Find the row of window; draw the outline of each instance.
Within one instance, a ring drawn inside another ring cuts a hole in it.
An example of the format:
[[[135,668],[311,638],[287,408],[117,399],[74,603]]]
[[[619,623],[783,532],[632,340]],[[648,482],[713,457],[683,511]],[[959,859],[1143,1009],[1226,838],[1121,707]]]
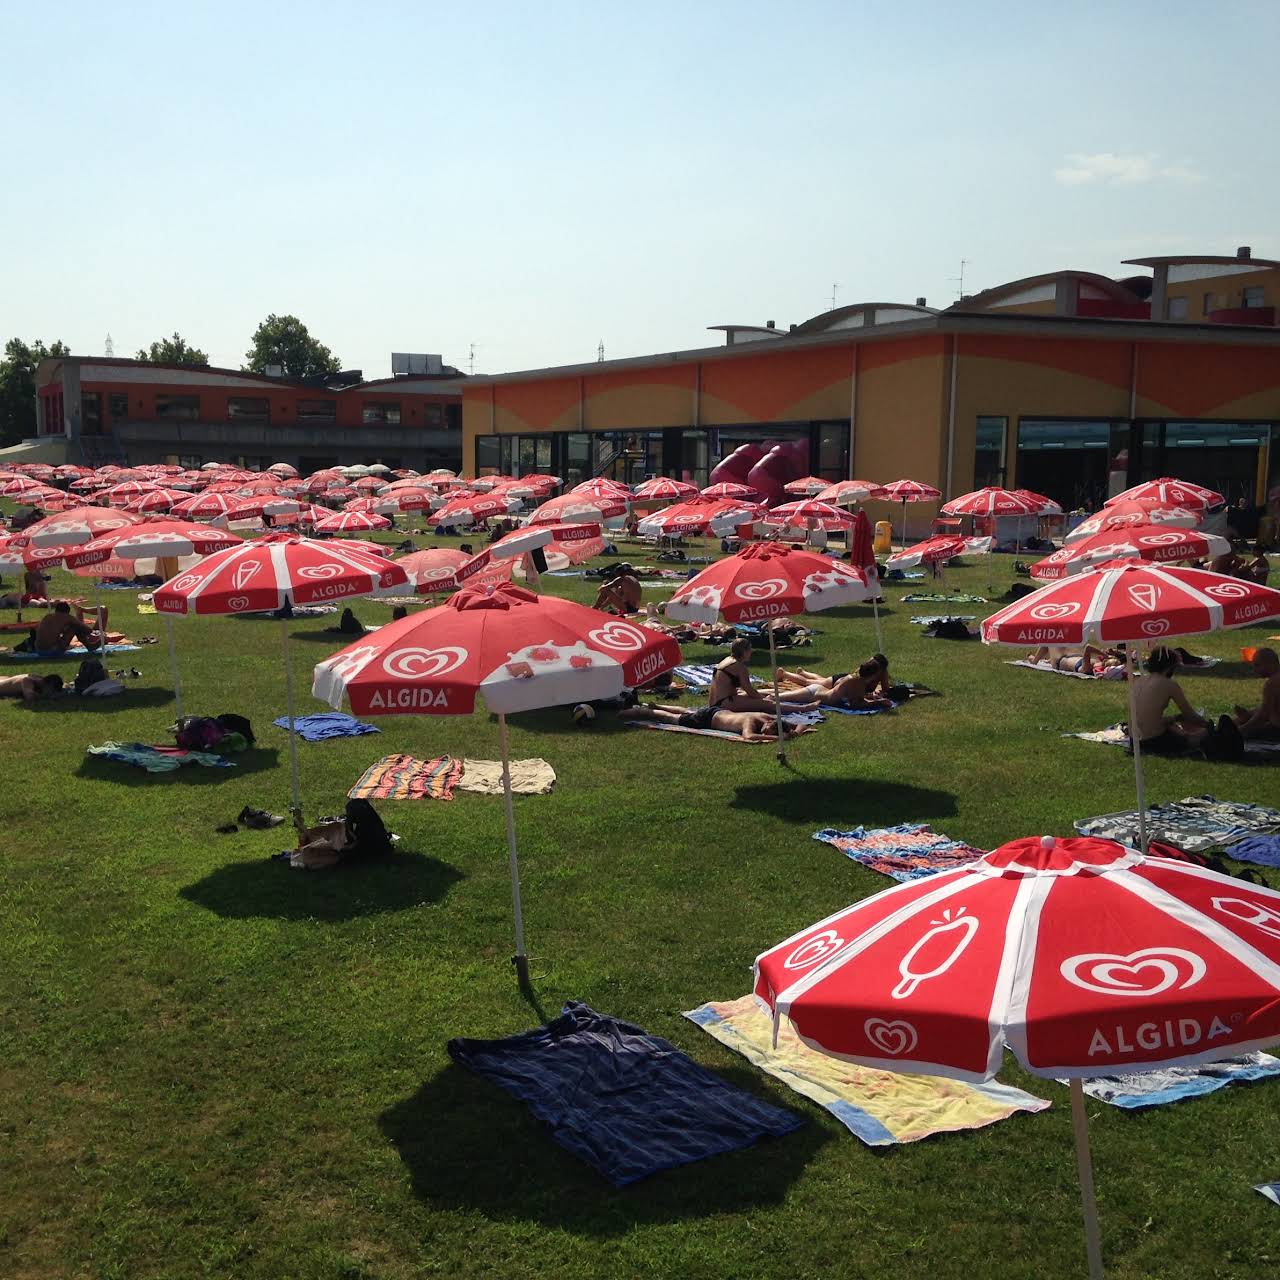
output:
[[[155,398],[154,418],[163,421],[201,421],[201,396],[191,394],[158,394]],[[270,423],[270,400],[265,397],[230,397],[226,402],[226,422],[244,425]],[[315,398],[295,401],[293,421],[304,424],[336,424],[338,403],[334,399]],[[401,404],[397,402],[368,402],[362,406],[362,420],[365,425],[401,425]],[[108,411],[113,422],[128,420],[129,415],[129,398],[127,393],[108,393]],[[100,422],[101,402],[96,392],[83,395],[83,415],[86,428],[95,426]],[[424,409],[424,426],[438,428],[445,426],[445,405],[426,405]]]
[[[1166,299],[1166,318],[1170,320],[1185,320],[1189,318],[1189,299],[1185,295]],[[1241,307],[1245,309],[1261,308],[1267,305],[1264,286],[1250,286],[1243,289],[1242,294]],[[1228,300],[1213,292],[1205,292],[1202,296],[1202,315],[1207,318],[1215,311],[1229,306]]]

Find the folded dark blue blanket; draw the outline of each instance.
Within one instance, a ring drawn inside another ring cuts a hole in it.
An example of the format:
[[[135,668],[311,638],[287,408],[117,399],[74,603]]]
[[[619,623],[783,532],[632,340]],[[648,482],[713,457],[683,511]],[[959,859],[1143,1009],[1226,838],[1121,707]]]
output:
[[[664,1169],[750,1146],[762,1137],[785,1135],[802,1125],[802,1118],[730,1085],[661,1038],[647,1035],[642,1028],[596,1012],[584,1003],[570,1001],[550,1024],[500,1040],[453,1039],[447,1049],[454,1059],[528,1104],[534,1115],[550,1127],[554,1140],[620,1187]]]

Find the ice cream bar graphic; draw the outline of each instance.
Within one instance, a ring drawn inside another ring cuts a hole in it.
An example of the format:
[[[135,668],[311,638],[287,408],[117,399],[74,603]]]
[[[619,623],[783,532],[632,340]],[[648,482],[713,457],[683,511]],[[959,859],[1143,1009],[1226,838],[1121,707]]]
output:
[[[933,927],[918,939],[903,957],[899,964],[900,981],[891,992],[892,999],[908,999],[921,983],[946,973],[957,961],[971,942],[979,926],[979,919],[965,914],[965,908],[961,907],[953,915],[949,908],[942,912],[943,920],[930,922]]]
[[[1262,932],[1274,938],[1280,938],[1280,910],[1266,906],[1259,902],[1229,897],[1216,897],[1211,900],[1214,908],[1221,913],[1239,921],[1253,925]]]

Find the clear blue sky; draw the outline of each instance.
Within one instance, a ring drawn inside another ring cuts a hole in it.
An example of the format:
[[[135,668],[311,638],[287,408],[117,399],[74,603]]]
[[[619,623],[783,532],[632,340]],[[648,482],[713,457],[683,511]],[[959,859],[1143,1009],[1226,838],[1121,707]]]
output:
[[[109,330],[119,356],[177,328],[220,364],[239,366],[256,323],[270,311],[295,313],[350,366],[385,377],[391,350],[439,352],[464,369],[473,342],[478,373],[593,359],[600,339],[611,357],[714,343],[706,324],[801,321],[837,300],[954,300],[960,258],[967,258],[966,291],[1065,266],[1118,274],[1123,257],[1253,246],[1256,255],[1280,257],[1280,183],[1275,160],[1274,50],[1280,45],[1280,3],[1167,0],[1067,3],[778,3],[247,3],[18,5],[0,0],[0,111],[9,141],[0,192],[0,337],[62,338],[78,353],[100,353]]]

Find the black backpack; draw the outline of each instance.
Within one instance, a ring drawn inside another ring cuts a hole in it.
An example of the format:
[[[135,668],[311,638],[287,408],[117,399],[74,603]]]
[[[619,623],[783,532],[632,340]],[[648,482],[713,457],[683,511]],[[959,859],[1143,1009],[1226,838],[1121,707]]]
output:
[[[928,632],[937,638],[958,639],[968,639],[972,634],[964,622],[956,618],[947,618],[927,628]]]
[[[243,737],[251,747],[256,741],[249,719],[233,713],[227,713],[216,716],[216,721],[228,733],[236,733]]]
[[[82,661],[74,681],[74,686],[77,694],[83,694],[86,689],[107,679],[108,675],[100,660],[91,658]]]
[[[1245,751],[1245,741],[1237,724],[1228,715],[1221,715],[1216,727],[1210,729],[1201,743],[1202,752],[1207,760],[1215,762],[1238,762],[1244,759]]]
[[[346,802],[345,819],[350,842],[346,853],[347,857],[373,857],[384,856],[392,852],[391,837],[377,812],[367,799],[353,799]]]

